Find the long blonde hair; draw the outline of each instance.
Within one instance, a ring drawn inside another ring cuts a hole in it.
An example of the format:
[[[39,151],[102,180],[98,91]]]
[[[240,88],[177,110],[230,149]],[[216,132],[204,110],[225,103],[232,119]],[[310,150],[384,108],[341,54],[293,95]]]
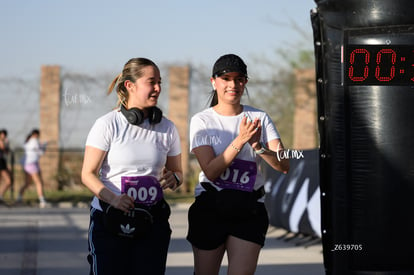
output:
[[[126,108],[126,102],[128,101],[129,95],[124,83],[127,80],[134,82],[139,78],[143,76],[143,68],[148,66],[152,66],[159,71],[158,66],[154,62],[149,59],[145,58],[132,58],[125,64],[123,69],[121,73],[115,77],[109,86],[107,92],[108,96],[115,88],[117,93],[118,99],[117,106],[119,107],[122,103]]]

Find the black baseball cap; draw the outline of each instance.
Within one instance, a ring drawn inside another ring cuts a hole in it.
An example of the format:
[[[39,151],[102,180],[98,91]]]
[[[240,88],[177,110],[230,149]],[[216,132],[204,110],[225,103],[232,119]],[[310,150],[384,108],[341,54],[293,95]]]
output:
[[[247,76],[247,67],[243,60],[238,56],[234,54],[228,54],[221,56],[215,63],[213,67],[212,74],[213,78],[230,72],[237,72],[243,74],[246,78]]]

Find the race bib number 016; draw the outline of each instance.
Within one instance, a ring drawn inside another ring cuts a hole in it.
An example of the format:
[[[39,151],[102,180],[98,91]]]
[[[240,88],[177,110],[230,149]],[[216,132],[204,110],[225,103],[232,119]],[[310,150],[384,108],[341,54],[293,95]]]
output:
[[[151,176],[139,176],[129,177],[125,176],[121,178],[121,193],[124,193],[134,198],[135,202],[142,204],[150,205],[154,204],[159,201],[163,198],[163,193],[160,184],[157,179]]]
[[[232,163],[222,174],[216,181],[215,184],[220,187],[226,189],[233,189],[245,191],[252,191],[256,180],[257,170],[257,165],[255,162],[237,159],[234,159]]]

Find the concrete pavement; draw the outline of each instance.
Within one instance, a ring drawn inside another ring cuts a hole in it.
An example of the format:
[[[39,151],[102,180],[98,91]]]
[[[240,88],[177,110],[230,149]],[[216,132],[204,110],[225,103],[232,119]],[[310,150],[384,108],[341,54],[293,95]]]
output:
[[[0,274],[9,275],[71,275],[88,274],[89,266],[86,260],[87,250],[87,233],[89,218],[89,210],[87,206],[81,207],[73,207],[63,204],[58,207],[43,209],[28,207],[0,207]],[[300,245],[296,245],[298,238],[287,241],[279,238],[285,235],[285,231],[281,229],[270,228],[267,236],[267,240],[259,258],[259,265],[255,274],[262,275],[278,274],[287,275],[324,275],[322,252],[322,247],[320,243],[314,244],[307,247]],[[173,233],[168,256],[166,275],[193,275],[193,262],[191,246],[185,239],[187,228],[187,218],[188,204],[172,205],[172,213],[170,221]],[[226,274],[227,261],[224,259],[220,275]]]

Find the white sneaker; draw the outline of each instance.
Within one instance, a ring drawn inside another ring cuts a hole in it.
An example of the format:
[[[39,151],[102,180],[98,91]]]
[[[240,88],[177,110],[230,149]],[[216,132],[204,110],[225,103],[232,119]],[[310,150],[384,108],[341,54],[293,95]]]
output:
[[[48,202],[44,200],[43,200],[39,202],[39,208],[50,208],[51,206],[52,205]]]

